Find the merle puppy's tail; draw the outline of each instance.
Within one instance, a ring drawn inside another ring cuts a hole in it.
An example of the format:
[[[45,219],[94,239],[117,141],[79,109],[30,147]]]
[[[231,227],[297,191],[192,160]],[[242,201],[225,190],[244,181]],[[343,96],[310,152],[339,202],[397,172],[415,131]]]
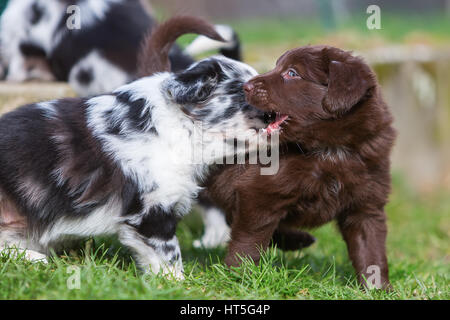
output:
[[[221,35],[215,30],[214,26],[208,23],[202,19],[190,16],[176,16],[166,21],[155,28],[145,39],[138,57],[138,76],[142,77],[150,75],[156,72],[171,71],[171,65],[169,59],[169,52],[176,39],[185,34],[192,33],[200,34],[217,41],[224,41]]]
[[[242,59],[241,45],[239,37],[233,28],[227,25],[215,25],[215,29],[221,36],[225,41],[223,42],[219,42],[204,36],[199,36],[190,43],[183,52],[191,56],[203,53],[212,50],[217,50],[226,57],[239,61],[243,60]]]

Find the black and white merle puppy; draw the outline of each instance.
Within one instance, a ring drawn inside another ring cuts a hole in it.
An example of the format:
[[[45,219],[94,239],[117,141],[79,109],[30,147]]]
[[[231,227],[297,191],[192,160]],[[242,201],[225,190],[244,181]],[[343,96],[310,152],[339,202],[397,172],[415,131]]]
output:
[[[263,114],[246,103],[242,87],[257,72],[245,64],[220,56],[200,61],[181,73],[162,72],[136,81],[119,88],[112,93],[86,99],[80,98],[59,100],[28,105],[0,117],[0,244],[2,248],[16,247],[26,252],[26,257],[35,260],[44,259],[49,250],[71,238],[107,234],[117,234],[120,241],[134,251],[139,265],[147,271],[169,273],[182,278],[182,265],[179,245],[175,233],[177,221],[188,212],[210,165],[223,157],[246,152],[242,149],[230,148],[230,141],[258,138],[258,129],[264,127]]]
[[[157,24],[149,11],[145,0],[10,0],[7,7],[0,20],[0,49],[7,80],[11,81],[42,80],[55,80],[68,82],[80,96],[89,96],[109,92],[120,86],[137,79],[137,58],[143,40],[150,30]],[[189,51],[195,53],[215,47],[228,56],[234,58],[239,57],[240,51],[239,42],[231,28],[226,26],[217,26],[217,30],[228,42],[220,43],[204,38],[202,42],[189,47]],[[184,70],[194,62],[193,58],[174,45],[170,53],[171,64],[173,71]],[[79,14],[80,28],[67,28],[71,20],[74,14]],[[77,11],[69,8],[77,6]]]

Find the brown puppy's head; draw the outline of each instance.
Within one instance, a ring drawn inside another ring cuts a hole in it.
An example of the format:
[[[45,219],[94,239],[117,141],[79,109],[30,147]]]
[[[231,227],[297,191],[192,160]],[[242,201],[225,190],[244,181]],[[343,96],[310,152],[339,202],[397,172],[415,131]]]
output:
[[[326,46],[307,46],[288,51],[278,59],[276,66],[272,71],[253,78],[244,85],[247,101],[252,105],[266,112],[269,121],[274,129],[281,127],[282,131],[280,138],[285,141],[301,142],[313,148],[339,146],[347,144],[356,143],[357,135],[363,135],[376,129],[383,117],[382,112],[377,112],[373,109],[385,109],[384,103],[377,104],[375,100],[377,84],[375,75],[362,59],[342,50]]]

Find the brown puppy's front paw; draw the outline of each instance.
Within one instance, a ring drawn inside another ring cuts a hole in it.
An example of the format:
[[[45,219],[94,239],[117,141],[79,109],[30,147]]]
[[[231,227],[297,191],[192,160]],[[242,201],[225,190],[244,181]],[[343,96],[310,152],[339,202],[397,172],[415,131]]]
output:
[[[224,260],[225,264],[229,267],[240,267],[245,261],[249,261],[258,264],[260,260],[260,252],[268,248],[266,247],[262,248],[262,247],[255,244],[251,246],[247,247],[238,247],[237,249],[232,245],[229,246],[229,250],[227,255]]]
[[[240,265],[240,260],[234,255],[227,255],[224,261],[227,267],[239,267]]]
[[[308,247],[313,244],[316,240],[316,238],[306,232],[298,230],[276,230],[272,237],[272,243],[276,245],[280,249],[286,251],[290,251],[299,250]]]

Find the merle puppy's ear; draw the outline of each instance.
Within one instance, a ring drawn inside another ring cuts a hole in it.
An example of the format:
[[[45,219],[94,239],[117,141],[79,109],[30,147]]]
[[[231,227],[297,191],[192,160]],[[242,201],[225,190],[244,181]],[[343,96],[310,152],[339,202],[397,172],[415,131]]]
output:
[[[370,94],[372,89],[376,84],[375,76],[369,67],[361,58],[352,56],[350,53],[336,48],[324,48],[322,52],[325,69],[328,70],[328,90],[327,94],[324,98],[323,103],[324,108],[329,112],[337,115],[341,115],[347,112],[362,99]]]
[[[223,70],[218,62],[213,60],[209,60],[198,63],[191,68],[175,75],[175,77],[169,81],[165,87],[166,94],[170,99],[179,104],[198,104],[208,99],[213,91],[224,76]]]

